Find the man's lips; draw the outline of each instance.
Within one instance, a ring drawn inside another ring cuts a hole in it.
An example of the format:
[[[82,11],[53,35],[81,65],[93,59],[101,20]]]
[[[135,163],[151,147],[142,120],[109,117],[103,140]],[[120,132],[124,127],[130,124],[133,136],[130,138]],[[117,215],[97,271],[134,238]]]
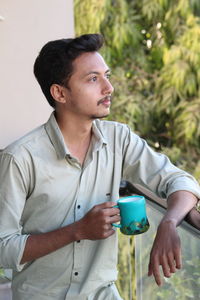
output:
[[[103,98],[98,101],[97,103],[98,107],[100,104],[106,105],[106,106],[111,104],[111,96],[107,96]]]

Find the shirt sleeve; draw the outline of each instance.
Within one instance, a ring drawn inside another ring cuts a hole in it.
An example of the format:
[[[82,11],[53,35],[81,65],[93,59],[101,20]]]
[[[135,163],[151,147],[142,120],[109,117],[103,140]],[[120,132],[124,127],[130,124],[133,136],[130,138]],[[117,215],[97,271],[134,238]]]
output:
[[[17,271],[21,271],[25,265],[20,264],[23,253],[28,235],[22,235],[22,229],[21,218],[26,199],[27,192],[26,181],[19,164],[18,164],[11,154],[3,153],[0,156],[0,265],[4,268],[9,268]]]
[[[191,192],[199,198],[200,198],[200,189],[199,185],[193,176],[182,170],[173,165],[168,158],[168,157],[162,154],[158,153],[151,149],[145,141],[135,134],[128,128],[129,132],[126,137],[126,141],[124,144],[123,169],[123,173],[122,175],[123,179],[128,181],[133,184],[138,184],[162,198],[166,198],[172,193],[179,190],[185,190]]]

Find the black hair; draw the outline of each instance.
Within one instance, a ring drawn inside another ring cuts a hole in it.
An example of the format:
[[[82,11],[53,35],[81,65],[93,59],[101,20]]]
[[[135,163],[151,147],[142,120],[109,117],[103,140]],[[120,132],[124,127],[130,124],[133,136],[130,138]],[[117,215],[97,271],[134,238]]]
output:
[[[102,47],[103,43],[103,39],[102,35],[98,34],[86,34],[75,38],[63,39],[51,41],[44,45],[35,61],[34,66],[34,74],[47,100],[51,106],[55,108],[55,101],[50,92],[50,88],[52,84],[57,84],[61,85],[66,86],[73,71],[73,61],[84,52],[93,52],[97,51]]]

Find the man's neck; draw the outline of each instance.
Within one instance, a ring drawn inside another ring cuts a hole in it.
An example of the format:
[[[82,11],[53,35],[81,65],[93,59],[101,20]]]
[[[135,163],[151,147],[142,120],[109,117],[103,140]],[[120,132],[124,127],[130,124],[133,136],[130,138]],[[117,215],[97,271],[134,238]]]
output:
[[[63,135],[66,144],[71,154],[79,160],[81,164],[82,164],[85,158],[87,151],[89,147],[92,133],[92,120],[84,120],[75,116],[63,114],[55,113],[55,116],[60,129]]]

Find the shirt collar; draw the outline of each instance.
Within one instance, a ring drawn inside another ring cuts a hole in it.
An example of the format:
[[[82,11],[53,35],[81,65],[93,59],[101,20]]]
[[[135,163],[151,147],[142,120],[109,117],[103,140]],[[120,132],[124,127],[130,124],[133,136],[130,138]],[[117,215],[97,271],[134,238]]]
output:
[[[105,145],[107,145],[107,141],[105,136],[102,130],[101,131],[101,127],[100,125],[101,121],[97,119],[98,120],[93,121],[92,127],[93,137],[93,138],[95,142],[93,146],[94,152],[96,149],[96,151],[103,147]]]
[[[50,140],[54,147],[57,154],[61,159],[66,157],[66,155],[70,155],[70,153],[65,143],[64,138],[56,120],[54,112],[52,112],[49,119],[45,125],[45,128],[48,136]],[[93,137],[92,139],[93,147],[93,151],[96,151],[103,147],[103,145],[107,144],[106,138],[104,137],[103,133],[100,129],[100,120],[94,120],[92,126]]]
[[[57,154],[61,159],[64,158],[65,158],[65,156],[70,154],[69,150],[68,150],[64,140],[64,138],[56,120],[54,112],[52,112],[49,119],[45,125],[45,128],[48,136],[50,140],[54,147]]]

